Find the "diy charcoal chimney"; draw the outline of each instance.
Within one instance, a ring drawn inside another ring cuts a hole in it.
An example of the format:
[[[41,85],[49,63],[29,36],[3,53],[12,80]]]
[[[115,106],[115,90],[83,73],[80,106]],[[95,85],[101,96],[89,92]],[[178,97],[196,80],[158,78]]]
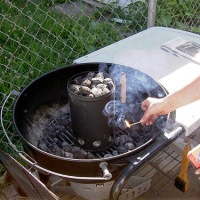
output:
[[[77,74],[69,79],[67,86],[69,98],[69,103],[71,115],[73,133],[75,140],[79,146],[84,149],[91,151],[101,151],[109,147],[114,141],[113,129],[108,126],[107,119],[102,113],[102,111],[107,103],[113,98],[114,84],[111,78],[108,74],[101,72],[86,72]]]

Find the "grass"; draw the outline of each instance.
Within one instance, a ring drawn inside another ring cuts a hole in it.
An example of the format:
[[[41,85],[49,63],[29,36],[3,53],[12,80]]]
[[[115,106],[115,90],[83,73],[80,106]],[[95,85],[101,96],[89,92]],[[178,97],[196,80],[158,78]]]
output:
[[[28,1],[19,0],[21,1],[14,1],[11,3],[7,3],[7,1],[2,1],[0,5],[0,18],[1,22],[0,27],[0,33],[1,55],[0,59],[1,67],[0,73],[1,81],[0,91],[9,91],[13,86],[22,87],[29,81],[50,70],[71,63],[75,59],[97,49],[101,48],[121,39],[118,28],[107,21],[101,22],[95,22],[92,17],[82,16],[75,20],[65,16],[61,16],[47,10],[48,8],[41,5],[34,4]]]
[[[175,28],[200,34],[200,14],[199,16],[200,7],[199,2],[195,0],[168,0],[164,4],[162,0],[158,0],[157,5],[157,9],[156,24],[159,26],[164,26],[168,27]]]

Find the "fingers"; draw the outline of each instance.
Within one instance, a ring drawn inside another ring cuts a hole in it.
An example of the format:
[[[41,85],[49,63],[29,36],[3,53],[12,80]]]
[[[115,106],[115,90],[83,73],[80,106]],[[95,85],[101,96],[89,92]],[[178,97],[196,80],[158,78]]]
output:
[[[149,102],[147,98],[146,100],[143,101],[141,105],[141,109],[144,111],[146,111],[147,110],[149,106]]]
[[[140,123],[143,125],[151,125],[152,123],[150,116],[146,113],[148,112],[144,113],[143,117],[141,118]]]
[[[155,121],[158,117],[160,115],[152,115],[146,120],[145,125],[147,126],[151,126]]]
[[[149,99],[147,99],[143,101],[141,105],[141,108],[144,112],[144,114],[140,121],[142,123],[140,124],[147,125],[151,125],[152,123],[152,119],[151,121],[150,115],[148,111],[148,109],[150,105]]]
[[[159,115],[158,105],[157,107],[159,101],[157,99],[153,98],[149,98],[151,97],[148,98],[142,102],[141,107],[142,110],[145,111],[143,116],[140,121],[141,123],[142,124],[148,126],[152,125],[158,117]]]
[[[141,107],[141,108],[144,112],[144,114],[140,121],[141,123],[141,124],[149,126],[150,125],[152,125],[153,121],[153,119],[149,110],[150,106],[150,98],[148,98],[142,102]]]
[[[146,112],[140,121],[141,123],[142,124],[147,126],[151,126],[159,116],[158,114],[150,115]]]

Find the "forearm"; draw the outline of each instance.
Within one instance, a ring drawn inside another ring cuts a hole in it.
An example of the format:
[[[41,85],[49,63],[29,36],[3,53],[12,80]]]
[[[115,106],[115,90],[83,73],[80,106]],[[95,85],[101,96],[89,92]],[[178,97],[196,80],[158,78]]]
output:
[[[151,125],[159,115],[165,115],[180,107],[184,106],[193,102],[200,99],[200,76],[197,77],[199,78],[194,79],[194,80],[178,90],[174,92],[167,95],[166,97],[158,99],[159,98],[152,98],[150,97],[143,101],[141,105],[142,110],[144,111],[144,115],[140,121],[142,124]]]
[[[166,102],[165,102],[169,111],[170,112],[180,107],[184,106],[193,102],[200,99],[200,76],[194,80],[190,83],[184,87],[177,91],[168,95],[165,99]]]

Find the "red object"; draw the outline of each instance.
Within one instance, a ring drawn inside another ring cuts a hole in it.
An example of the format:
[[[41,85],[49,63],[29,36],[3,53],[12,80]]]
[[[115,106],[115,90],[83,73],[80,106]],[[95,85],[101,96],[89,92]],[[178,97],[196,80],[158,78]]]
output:
[[[200,163],[198,157],[199,157],[200,149],[200,145],[197,145],[197,146],[190,151],[189,150],[188,156],[187,156],[191,163],[196,169],[200,168]]]

